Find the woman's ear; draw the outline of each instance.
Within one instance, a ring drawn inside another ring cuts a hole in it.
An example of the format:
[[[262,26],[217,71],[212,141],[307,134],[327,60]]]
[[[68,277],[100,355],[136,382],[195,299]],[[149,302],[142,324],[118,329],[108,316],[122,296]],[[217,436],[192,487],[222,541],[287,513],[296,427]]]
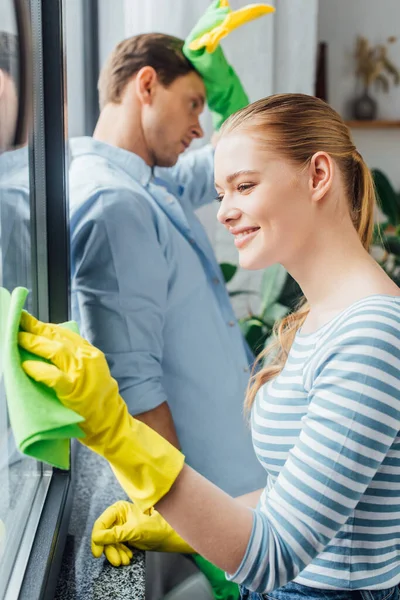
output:
[[[330,155],[324,152],[317,152],[312,156],[309,167],[309,183],[312,200],[317,202],[324,198],[327,193],[331,188],[334,174],[334,163]]]

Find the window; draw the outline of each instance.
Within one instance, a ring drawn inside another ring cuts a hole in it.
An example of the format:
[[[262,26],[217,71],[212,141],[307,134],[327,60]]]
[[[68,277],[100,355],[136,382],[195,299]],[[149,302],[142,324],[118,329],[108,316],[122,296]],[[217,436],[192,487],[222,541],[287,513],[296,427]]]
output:
[[[2,150],[0,157],[0,285],[10,291],[19,285],[32,289],[31,239],[30,214],[29,150],[27,138],[18,148],[8,149],[12,146],[18,110],[19,76],[19,50],[16,17],[13,4],[5,2],[0,5],[0,22],[2,26],[0,33],[0,119],[1,126],[0,143]],[[33,460],[25,457],[17,451],[8,418],[3,380],[0,374],[0,572],[0,598],[4,593],[14,564],[42,476],[42,467]],[[33,300],[30,293],[30,305]]]
[[[66,202],[63,77],[62,62],[62,19],[61,2],[54,0],[1,0],[0,5],[0,286],[10,291],[19,286],[27,287],[30,292],[25,307],[42,320],[68,321],[68,258]],[[51,598],[63,545],[70,504],[70,474],[51,469],[19,453],[11,431],[3,382],[0,352],[0,600]]]

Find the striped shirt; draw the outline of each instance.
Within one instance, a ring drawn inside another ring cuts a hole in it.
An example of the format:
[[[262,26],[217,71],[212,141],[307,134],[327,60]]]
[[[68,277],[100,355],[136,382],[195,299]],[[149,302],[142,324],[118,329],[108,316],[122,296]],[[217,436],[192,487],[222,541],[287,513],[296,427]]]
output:
[[[258,593],[272,591],[292,580],[310,587],[328,589],[384,589],[396,585],[400,580],[400,296],[374,295],[357,302],[311,335],[298,332],[283,371],[259,390],[252,412],[253,443],[257,456],[267,473],[267,484],[254,515],[252,534],[244,558],[237,572],[227,577]]]

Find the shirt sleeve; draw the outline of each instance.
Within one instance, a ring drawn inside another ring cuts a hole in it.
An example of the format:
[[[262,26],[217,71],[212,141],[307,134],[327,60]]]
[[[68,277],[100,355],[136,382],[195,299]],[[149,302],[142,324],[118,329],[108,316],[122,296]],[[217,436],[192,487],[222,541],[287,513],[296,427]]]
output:
[[[174,184],[182,187],[184,199],[191,204],[192,208],[196,209],[215,200],[217,194],[214,183],[214,148],[209,144],[199,149],[187,152],[182,155],[175,166],[168,169],[160,168],[155,171],[164,180],[171,180]]]
[[[82,334],[105,353],[113,376],[117,380],[121,395],[133,415],[150,410],[167,400],[162,384],[163,328],[166,309],[168,282],[168,266],[158,236],[157,225],[146,199],[129,190],[101,192],[92,201],[84,215],[71,220],[72,238],[73,303],[77,308]]]
[[[265,493],[264,509],[254,511],[253,529],[246,553],[237,572],[227,577],[258,593],[265,593],[284,585],[295,578],[311,561],[320,572],[327,565],[318,557],[345,524],[376,474],[398,434],[400,426],[400,373],[399,326],[393,319],[392,323],[379,328],[372,325],[356,332],[343,329],[332,348],[324,353],[324,357],[315,369],[309,395],[308,413],[303,417],[301,433],[272,489]]]

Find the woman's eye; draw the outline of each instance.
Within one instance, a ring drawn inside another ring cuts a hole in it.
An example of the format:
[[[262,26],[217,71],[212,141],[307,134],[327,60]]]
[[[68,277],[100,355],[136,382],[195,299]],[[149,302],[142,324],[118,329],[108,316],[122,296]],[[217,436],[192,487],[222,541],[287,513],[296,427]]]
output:
[[[224,196],[222,195],[224,194],[219,194],[219,196],[218,194],[216,198],[215,198],[217,202],[220,202],[218,203],[222,202]]]
[[[244,184],[240,184],[237,186],[237,190],[241,193],[246,191],[249,190],[254,187],[254,184],[250,183],[242,183]]]

